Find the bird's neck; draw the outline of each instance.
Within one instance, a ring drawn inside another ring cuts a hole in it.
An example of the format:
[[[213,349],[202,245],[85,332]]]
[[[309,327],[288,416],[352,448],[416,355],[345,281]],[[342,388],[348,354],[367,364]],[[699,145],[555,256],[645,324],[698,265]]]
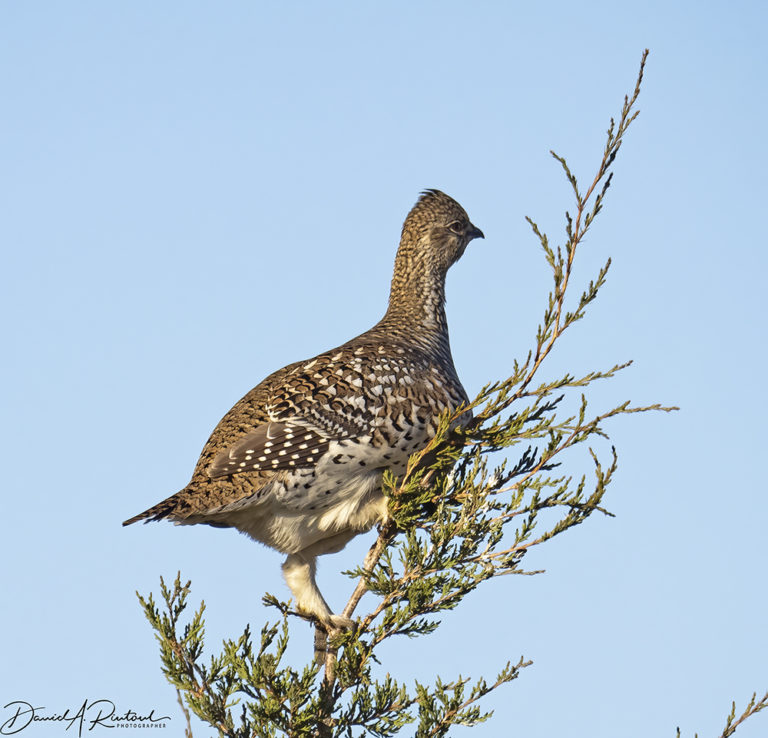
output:
[[[447,323],[445,312],[445,269],[421,256],[417,250],[401,246],[397,256],[391,285],[388,309],[377,327],[385,330],[398,332],[413,342],[429,344],[441,352],[445,351],[449,352]]]

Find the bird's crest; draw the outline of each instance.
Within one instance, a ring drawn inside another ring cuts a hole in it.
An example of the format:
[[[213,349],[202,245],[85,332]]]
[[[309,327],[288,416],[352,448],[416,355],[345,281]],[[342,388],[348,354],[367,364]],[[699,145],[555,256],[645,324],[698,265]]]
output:
[[[430,188],[424,190],[406,218],[403,227],[403,233],[419,231],[428,224],[441,220],[470,220],[461,205],[452,198],[440,190]]]

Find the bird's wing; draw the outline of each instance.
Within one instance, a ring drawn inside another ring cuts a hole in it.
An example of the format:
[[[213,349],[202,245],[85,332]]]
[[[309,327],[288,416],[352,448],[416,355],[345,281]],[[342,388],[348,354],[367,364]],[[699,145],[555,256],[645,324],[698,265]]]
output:
[[[239,473],[271,471],[312,467],[327,450],[331,442],[358,439],[370,435],[375,425],[375,417],[382,409],[384,398],[380,396],[366,397],[362,376],[347,369],[343,373],[339,368],[343,364],[334,362],[344,355],[340,352],[332,357],[329,353],[305,364],[293,365],[265,380],[254,397],[246,397],[242,402],[247,408],[257,404],[263,413],[261,417],[245,435],[240,435],[220,446],[207,468],[208,477],[216,478]],[[239,418],[241,414],[240,403],[230,412]]]
[[[300,420],[280,422],[269,422],[256,427],[232,445],[218,452],[214,457],[208,469],[208,475],[212,478],[216,478],[244,472],[263,471],[275,471],[314,466],[316,462],[327,450],[332,439],[320,429]]]

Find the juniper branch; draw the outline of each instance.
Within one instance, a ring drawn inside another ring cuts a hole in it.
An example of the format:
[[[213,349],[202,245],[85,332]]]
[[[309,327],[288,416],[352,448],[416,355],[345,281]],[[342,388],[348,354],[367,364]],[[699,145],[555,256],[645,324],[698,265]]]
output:
[[[740,716],[736,719],[736,703],[733,701],[731,711],[727,719],[725,727],[720,738],[727,738],[734,734],[738,726],[744,722],[749,717],[768,707],[768,691],[757,701],[757,693],[754,692],[747,706]]]
[[[410,459],[404,474],[397,479],[387,472],[382,480],[390,514],[360,567],[346,574],[357,580],[342,615],[352,618],[368,590],[377,601],[359,616],[355,632],[329,631],[323,664],[312,664],[301,671],[282,665],[288,638],[288,618],[302,615],[268,594],[263,601],[280,612],[282,624],[262,628],[260,648],[253,648],[249,627],[238,641],[225,641],[223,653],[205,667],[199,663],[203,645],[202,606],[180,637],[176,629],[190,589],[177,578],[173,590],[161,587],[168,614],[160,616],[151,596],[141,602],[160,644],[166,678],[185,693],[189,708],[225,736],[353,736],[353,730],[387,738],[416,721],[416,736],[443,736],[454,725],[475,725],[488,717],[476,703],[491,691],[515,678],[528,661],[506,666],[491,685],[481,678],[470,690],[462,677],[430,687],[416,683],[412,692],[389,675],[379,679],[374,674],[377,647],[391,637],[428,635],[439,627],[441,613],[456,607],[467,595],[493,576],[536,573],[520,568],[527,551],[580,524],[595,512],[611,515],[601,502],[617,468],[617,455],[612,446],[610,463],[603,467],[592,445],[607,438],[606,423],[622,414],[675,409],[657,404],[633,407],[628,401],[596,414],[590,413],[585,391],[593,382],[612,377],[631,363],[617,364],[610,369],[541,380],[543,363],[564,331],[583,317],[607,278],[610,259],[587,286],[571,309],[566,307],[577,250],[601,209],[612,178],[611,167],[633,120],[648,51],[644,52],[633,95],[625,97],[618,123],[611,120],[601,161],[590,185],[583,192],[564,158],[552,153],[566,174],[576,201],[575,214],[566,213],[566,242],[553,248],[546,233],[528,218],[553,274],[553,284],[532,350],[515,363],[508,379],[486,385],[467,406],[441,416],[434,439]],[[590,456],[593,476],[551,475],[569,451],[582,447]],[[546,508],[560,511],[558,519],[542,531],[537,515]],[[577,407],[567,418],[560,415],[564,397],[581,392]],[[518,458],[490,467],[499,452],[518,448]],[[236,726],[232,712],[239,698],[247,698]],[[753,701],[747,711],[763,709]],[[734,714],[728,725],[739,725]]]
[[[756,691],[752,696],[747,706],[740,716],[736,719],[736,702],[732,702],[731,710],[726,719],[726,724],[719,738],[728,738],[733,735],[738,727],[748,718],[768,707],[768,691],[758,700]],[[682,735],[679,726],[676,730],[676,738],[681,738]],[[698,733],[694,733],[694,738],[698,738]]]

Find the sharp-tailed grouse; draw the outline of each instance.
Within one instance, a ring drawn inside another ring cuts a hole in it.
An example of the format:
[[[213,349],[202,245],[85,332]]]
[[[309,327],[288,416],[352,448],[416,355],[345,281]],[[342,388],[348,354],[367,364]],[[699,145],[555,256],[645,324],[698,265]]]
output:
[[[234,527],[261,542],[288,555],[282,568],[299,610],[329,626],[347,627],[350,621],[332,613],[315,582],[316,556],[341,550],[351,538],[387,518],[387,506],[381,487],[383,469],[402,475],[409,457],[435,434],[437,418],[444,409],[454,409],[468,400],[453,365],[444,308],[446,272],[462,255],[470,240],[483,236],[457,202],[437,189],[424,192],[405,220],[394,269],[388,308],[383,318],[367,332],[330,351],[278,370],[253,389],[225,415],[206,443],[189,484],[184,489],[124,523],[168,519],[176,523]]]

